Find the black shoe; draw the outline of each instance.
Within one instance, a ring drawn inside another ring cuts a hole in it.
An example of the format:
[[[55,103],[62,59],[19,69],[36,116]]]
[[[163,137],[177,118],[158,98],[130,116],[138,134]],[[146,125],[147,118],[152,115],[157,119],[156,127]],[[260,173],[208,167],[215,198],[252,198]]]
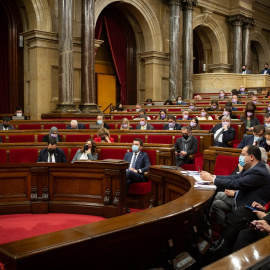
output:
[[[130,209],[128,208],[126,208],[126,213],[130,213]]]
[[[219,253],[228,252],[229,248],[228,245],[228,241],[223,238],[221,238],[215,242],[210,246],[209,251],[213,253]]]

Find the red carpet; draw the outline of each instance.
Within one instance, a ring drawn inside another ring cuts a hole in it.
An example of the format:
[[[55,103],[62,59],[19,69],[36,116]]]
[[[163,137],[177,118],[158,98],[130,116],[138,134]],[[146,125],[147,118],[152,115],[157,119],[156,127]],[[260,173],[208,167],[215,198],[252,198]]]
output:
[[[95,216],[80,215],[70,214],[60,214],[52,213],[43,215],[39,214],[26,214],[4,215],[0,215],[0,244],[19,240],[39,235],[57,231],[78,226],[99,221],[103,220],[106,218]]]

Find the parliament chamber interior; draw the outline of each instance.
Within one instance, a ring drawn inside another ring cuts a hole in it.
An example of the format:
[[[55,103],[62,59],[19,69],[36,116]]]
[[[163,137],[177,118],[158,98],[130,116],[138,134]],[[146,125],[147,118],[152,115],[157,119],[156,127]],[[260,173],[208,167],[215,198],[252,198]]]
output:
[[[0,31],[3,37],[0,41],[0,77],[0,270],[43,269],[152,269],[270,269],[269,245],[270,241],[270,166],[270,30],[268,22],[270,14],[270,3],[262,0],[187,0],[81,0],[1,0],[0,5]]]

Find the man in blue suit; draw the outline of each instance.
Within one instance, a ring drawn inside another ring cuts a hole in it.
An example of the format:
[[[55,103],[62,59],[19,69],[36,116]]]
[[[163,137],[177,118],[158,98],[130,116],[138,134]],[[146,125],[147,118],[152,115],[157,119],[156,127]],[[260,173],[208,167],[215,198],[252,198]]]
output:
[[[260,147],[265,147],[266,143],[266,139],[264,136],[265,131],[265,127],[261,125],[256,125],[253,130],[253,135],[245,135],[243,139],[237,147],[237,148],[242,149],[246,146],[250,145],[254,145]]]
[[[144,175],[145,172],[149,170],[149,166],[151,166],[148,155],[147,153],[141,151],[143,147],[143,142],[140,138],[135,138],[133,142],[132,148],[132,152],[126,153],[124,157],[124,160],[130,162],[130,165],[126,173],[126,177],[127,187],[126,189],[128,194],[129,187],[131,183],[145,182],[147,179]]]

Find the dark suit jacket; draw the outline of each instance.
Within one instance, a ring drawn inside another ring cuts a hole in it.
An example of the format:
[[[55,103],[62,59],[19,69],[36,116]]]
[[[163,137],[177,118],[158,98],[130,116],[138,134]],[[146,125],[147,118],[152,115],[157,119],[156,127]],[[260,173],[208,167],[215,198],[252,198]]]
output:
[[[270,175],[264,163],[260,162],[248,170],[244,170],[237,175],[221,176],[216,176],[214,184],[219,188],[222,188],[236,190],[240,190],[236,198],[236,203],[238,207],[245,204],[250,205],[255,201],[263,205],[267,204],[270,200]]]
[[[173,129],[174,130],[181,130],[182,126],[181,124],[175,123],[175,125]],[[165,124],[163,127],[163,130],[169,130],[169,124]]]
[[[14,130],[15,129],[13,125],[9,125],[8,130]],[[4,127],[2,123],[0,125],[0,130],[3,130],[3,126]]]
[[[147,153],[141,151],[138,156],[135,164],[135,168],[134,169],[138,170],[140,169],[142,173],[140,175],[141,178],[144,179],[144,172],[145,172],[149,170],[149,166],[151,166],[151,164],[149,160],[149,157]],[[130,153],[126,153],[124,157],[124,160],[130,163],[132,158],[133,152],[128,152]]]
[[[191,139],[191,140],[188,144],[187,156],[197,153],[198,143],[198,141],[196,137],[192,136]],[[174,146],[176,149],[176,151],[180,151],[180,153],[183,149],[183,145],[182,143],[183,137],[180,137],[179,139],[178,137],[174,145]]]
[[[230,126],[226,132],[224,129],[223,134],[222,142],[224,147],[232,147],[228,145],[227,142],[234,140],[236,135],[236,132],[234,128]],[[218,124],[212,129],[212,133],[214,133],[215,134],[219,128],[220,129],[222,126],[222,124],[218,123],[220,124]]]
[[[244,74],[252,74],[251,70],[246,70],[246,73]],[[240,72],[241,74],[243,73],[241,72]]]
[[[48,142],[50,138],[49,139],[49,134],[46,135],[45,134],[42,140],[42,142]],[[58,133],[58,142],[62,142],[62,139],[60,135]]]
[[[85,125],[84,124],[78,123],[78,125],[77,129],[86,129]],[[69,125],[65,128],[67,129],[71,129],[71,125]]]
[[[243,138],[243,139],[237,147],[237,148],[241,149],[245,147],[245,146],[252,145],[253,145],[254,139],[254,135],[245,135]],[[260,141],[259,146],[260,147],[265,147],[266,143],[266,139],[264,136],[263,139]]]
[[[237,120],[238,119],[236,115],[230,114],[230,118],[233,119]],[[221,120],[224,115],[223,115],[219,117],[219,120]]]
[[[154,130],[154,127],[151,125],[147,123],[146,130]],[[137,126],[136,124],[136,129],[139,130],[141,130],[141,126],[139,123]]]
[[[232,107],[232,111],[238,111],[238,108],[234,107]]]
[[[67,159],[65,154],[63,150],[59,148],[56,148],[55,151],[55,162],[58,163],[63,163],[67,162]],[[48,149],[46,148],[41,150],[37,160],[37,162],[47,162],[48,158]]]
[[[268,75],[270,75],[270,69],[268,69],[267,72]],[[264,71],[266,70],[262,70],[260,74],[264,74]]]
[[[261,125],[261,124],[257,117],[255,116],[254,118],[250,120],[250,127],[255,127],[257,125]],[[241,117],[240,119],[245,123],[245,127],[247,127],[247,118]],[[247,128],[246,129],[247,131]]]

